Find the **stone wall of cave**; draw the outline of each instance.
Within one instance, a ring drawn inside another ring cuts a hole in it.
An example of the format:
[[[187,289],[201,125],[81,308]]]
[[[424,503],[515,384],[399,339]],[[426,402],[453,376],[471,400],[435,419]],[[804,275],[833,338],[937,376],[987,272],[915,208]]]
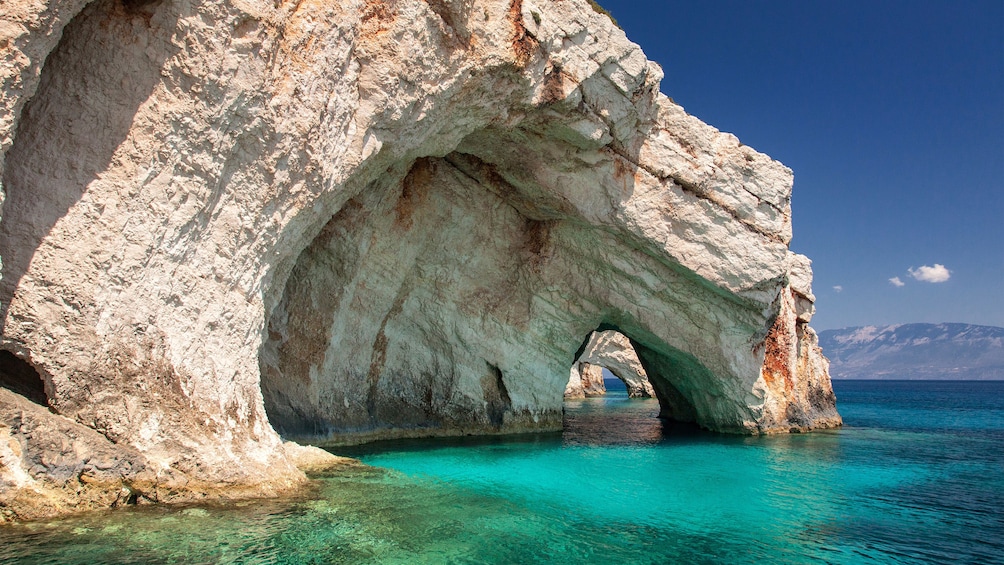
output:
[[[789,252],[791,170],[692,117],[659,92],[662,71],[604,17],[578,2],[557,2],[554,16],[535,22],[528,2],[484,1],[473,13],[439,2],[175,2],[55,0],[23,4],[0,30],[7,66],[0,66],[0,179],[5,197],[0,225],[0,348],[17,354],[0,359],[4,386],[41,401],[35,369],[50,411],[29,407],[50,424],[50,435],[23,438],[25,462],[72,435],[88,436],[123,463],[108,472],[113,484],[143,484],[159,500],[275,493],[304,479],[278,435],[320,443],[383,437],[556,429],[568,368],[589,331],[615,328],[631,339],[661,402],[663,415],[722,431],[754,433],[839,425],[825,364],[808,324],[812,306],[809,260]],[[82,495],[81,473],[46,473],[69,509]],[[9,420],[30,403],[3,390]],[[89,456],[82,451],[64,462],[82,469]]]
[[[693,324],[671,329],[661,324],[682,324],[710,310],[696,300],[710,300],[709,290],[696,279],[623,244],[531,192],[513,186],[494,166],[472,155],[456,151],[441,158],[421,158],[404,168],[403,178],[389,173],[346,204],[300,257],[288,281],[282,300],[271,314],[261,357],[262,389],[270,422],[285,437],[317,443],[335,443],[414,435],[471,434],[559,429],[568,368],[593,328],[610,323],[649,346],[641,356],[667,417],[690,421],[713,417],[722,398],[720,380],[681,347],[702,347],[715,360],[714,334],[697,341],[670,345],[662,335],[703,335]],[[647,269],[658,283],[655,289],[618,270],[627,256],[632,269]],[[655,301],[677,305],[675,310],[648,308]]]

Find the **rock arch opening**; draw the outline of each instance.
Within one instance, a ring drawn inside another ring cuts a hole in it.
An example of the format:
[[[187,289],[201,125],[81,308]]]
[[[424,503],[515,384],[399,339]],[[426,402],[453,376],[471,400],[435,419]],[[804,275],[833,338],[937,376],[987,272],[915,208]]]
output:
[[[735,386],[734,348],[750,350],[750,364],[759,367],[746,339],[763,325],[763,313],[660,254],[612,220],[602,220],[633,194],[631,165],[615,154],[590,155],[591,149],[556,141],[528,126],[512,131],[485,129],[471,134],[450,153],[385,163],[385,174],[375,175],[338,209],[299,255],[270,314],[259,358],[263,404],[274,429],[287,439],[329,445],[401,437],[559,431],[570,365],[581,356],[592,330],[617,330],[649,380],[632,385],[635,395],[659,398],[662,417],[724,431],[742,431],[753,419],[753,379]],[[558,155],[528,155],[527,144]],[[560,175],[541,163],[563,163]],[[619,377],[635,381],[626,368]]]
[[[601,319],[619,319],[618,325],[599,324],[598,339],[615,338],[630,361],[605,363],[629,383],[634,395],[658,398],[664,418],[714,425],[709,416],[721,400],[720,381],[682,346],[709,346],[709,335],[682,321],[661,335],[650,329],[652,302],[666,300],[622,271],[608,272],[614,255],[631,255],[632,265],[651,270],[661,292],[684,289],[705,301],[710,290],[697,279],[625,246],[607,232],[590,228],[542,192],[522,187],[500,167],[460,149],[445,156],[419,158],[373,182],[338,210],[301,254],[268,321],[267,337],[260,354],[261,385],[266,412],[274,428],[285,438],[314,443],[334,444],[413,436],[511,433],[561,430],[563,399],[573,358],[584,362],[582,336]],[[602,285],[592,279],[606,268]],[[669,310],[678,321],[689,315]]]
[[[37,370],[29,363],[8,350],[0,350],[0,386],[22,396],[35,403],[45,407],[49,406],[44,380]]]
[[[565,398],[580,398],[605,394],[604,368],[623,383],[630,398],[655,398],[655,392],[642,365],[628,338],[615,330],[592,332],[583,350],[572,364],[568,383],[564,394]]]
[[[721,394],[715,390],[721,386],[721,379],[715,375],[693,355],[657,340],[642,329],[626,330],[620,325],[604,323],[586,337],[575,354],[568,385],[565,390],[565,399],[587,397],[583,389],[581,397],[575,389],[576,368],[589,364],[589,379],[602,378],[601,368],[605,367],[624,383],[630,395],[633,387],[637,398],[656,398],[659,403],[659,418],[667,422],[695,424],[714,429],[710,423],[715,416],[712,411],[721,404],[715,397]],[[578,379],[583,380],[581,368]],[[636,334],[643,342],[632,337]]]
[[[544,384],[525,385],[523,374],[551,374],[550,360],[537,355],[524,355],[535,332],[531,311],[537,280],[552,246],[553,218],[522,214],[471,174],[476,162],[458,152],[442,157],[419,158],[365,188],[334,215],[296,261],[282,297],[269,318],[267,339],[261,354],[262,391],[269,420],[282,436],[316,442],[354,441],[414,435],[481,434],[561,428],[560,404],[547,397],[561,397]]]
[[[431,107],[422,120],[439,133],[386,144],[373,142],[363,164],[343,180],[345,200],[331,201],[323,214],[309,215],[288,258],[293,265],[270,290],[259,363],[265,411],[276,430],[286,438],[314,443],[335,443],[417,435],[491,434],[560,429],[563,398],[576,348],[593,329],[618,329],[628,338],[650,382],[641,393],[658,397],[664,418],[695,423],[719,431],[747,432],[774,417],[763,413],[765,393],[759,386],[763,340],[785,275],[771,266],[785,262],[784,207],[766,209],[772,232],[710,197],[701,181],[681,177],[695,148],[659,153],[680,168],[642,166],[650,147],[627,131],[661,112],[677,112],[676,107],[634,104],[624,110],[625,130],[580,102],[591,96],[607,104],[609,83],[588,83],[564,101],[547,95],[513,99],[504,119],[472,101],[467,131],[460,133]],[[735,141],[736,157],[752,162]],[[720,242],[739,241],[726,250]]]

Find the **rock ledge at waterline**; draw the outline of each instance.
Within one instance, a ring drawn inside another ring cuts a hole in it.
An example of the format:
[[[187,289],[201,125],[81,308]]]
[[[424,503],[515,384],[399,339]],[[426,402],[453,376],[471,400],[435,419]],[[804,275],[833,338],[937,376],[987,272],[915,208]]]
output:
[[[840,425],[824,359],[807,324],[813,311],[809,260],[789,251],[791,170],[694,118],[658,91],[662,71],[586,0],[269,1],[5,0],[0,21],[0,173],[4,197],[0,235],[3,372],[7,389],[28,389],[48,410],[9,390],[0,395],[0,512],[5,520],[124,503],[277,493],[304,480],[293,452],[280,438],[325,446],[371,437],[501,433],[557,429],[570,366],[592,330],[616,329],[631,339],[666,416],[724,432],[771,433]]]

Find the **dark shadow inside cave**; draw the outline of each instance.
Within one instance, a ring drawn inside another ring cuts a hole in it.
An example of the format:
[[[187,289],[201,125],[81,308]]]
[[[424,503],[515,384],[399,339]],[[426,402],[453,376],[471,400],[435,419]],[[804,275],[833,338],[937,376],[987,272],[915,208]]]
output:
[[[48,407],[48,398],[45,391],[44,381],[39,373],[27,362],[7,350],[0,350],[0,386],[24,397],[31,401],[44,407]]]

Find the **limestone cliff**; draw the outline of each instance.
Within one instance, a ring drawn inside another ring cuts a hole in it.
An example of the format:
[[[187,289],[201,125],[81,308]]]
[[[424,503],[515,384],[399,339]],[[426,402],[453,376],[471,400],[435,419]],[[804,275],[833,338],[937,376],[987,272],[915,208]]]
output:
[[[509,432],[558,428],[569,367],[592,330],[616,329],[631,339],[667,416],[726,432],[765,433],[839,425],[825,363],[808,324],[813,309],[808,260],[789,252],[791,170],[694,118],[659,92],[661,70],[584,0],[190,0],[4,0],[0,16],[0,173],[3,197],[0,235],[3,372],[30,389],[30,374],[49,410],[21,407],[23,396],[0,395],[0,504],[11,517],[27,489],[53,494],[53,510],[141,499],[175,500],[219,493],[289,488],[303,477],[279,438],[335,443],[387,436]],[[65,449],[59,468],[31,463],[71,432],[104,455],[108,481],[86,481],[91,448]]]

